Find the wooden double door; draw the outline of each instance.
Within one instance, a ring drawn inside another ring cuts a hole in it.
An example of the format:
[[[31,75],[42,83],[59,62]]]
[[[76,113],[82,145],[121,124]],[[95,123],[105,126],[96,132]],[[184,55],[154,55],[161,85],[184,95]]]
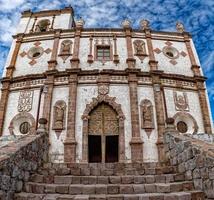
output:
[[[103,103],[99,105],[90,113],[89,123],[88,138],[88,158],[89,162],[97,162],[95,163],[104,162],[118,162],[119,154],[119,124],[117,114],[108,104]]]

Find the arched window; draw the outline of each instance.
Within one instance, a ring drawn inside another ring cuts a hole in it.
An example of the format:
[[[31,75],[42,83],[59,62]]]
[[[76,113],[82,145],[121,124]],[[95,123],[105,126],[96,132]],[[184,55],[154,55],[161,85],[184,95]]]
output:
[[[49,30],[50,21],[48,19],[44,19],[44,20],[39,21],[36,26],[35,32],[44,32]]]

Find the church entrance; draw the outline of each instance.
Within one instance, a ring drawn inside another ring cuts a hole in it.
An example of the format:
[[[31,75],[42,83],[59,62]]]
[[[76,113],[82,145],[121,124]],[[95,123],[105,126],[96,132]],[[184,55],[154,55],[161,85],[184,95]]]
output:
[[[89,162],[118,162],[119,150],[119,124],[117,114],[108,104],[102,103],[97,106],[90,114],[89,120],[88,141],[88,158]]]

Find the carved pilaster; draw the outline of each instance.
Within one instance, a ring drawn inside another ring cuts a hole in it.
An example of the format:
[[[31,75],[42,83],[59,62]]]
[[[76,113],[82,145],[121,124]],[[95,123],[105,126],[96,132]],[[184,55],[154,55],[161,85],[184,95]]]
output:
[[[81,32],[83,28],[84,23],[85,22],[81,19],[77,21],[76,24],[75,36],[74,43],[73,56],[71,60],[70,59],[71,64],[71,68],[78,68],[79,64],[79,54],[80,42]]]
[[[201,78],[196,78],[198,91],[199,100],[201,108],[202,116],[204,127],[205,133],[210,134],[212,134],[212,129],[211,124],[210,115],[208,107],[207,97],[206,90],[204,84],[205,79]]]
[[[76,146],[75,131],[76,113],[76,106],[77,90],[78,74],[77,76],[78,71],[70,71],[69,84],[69,94],[68,109],[67,126],[67,130],[66,137],[64,143],[64,161],[67,162],[75,162],[76,160]]]
[[[124,30],[126,39],[127,51],[128,58],[126,60],[127,66],[128,64],[128,68],[134,68],[135,66],[136,61],[133,56],[132,40],[132,35],[131,22],[128,20],[124,20],[122,23]]]
[[[200,66],[197,65],[196,61],[191,45],[190,40],[190,36],[187,32],[183,32],[183,35],[185,43],[188,53],[192,67],[191,68],[195,76],[200,76],[201,74],[200,70]]]
[[[25,35],[21,34],[19,35],[18,36],[18,37],[16,41],[15,49],[14,49],[13,53],[9,66],[7,67],[6,76],[6,77],[11,78],[12,78],[14,70],[15,70],[15,66],[19,50],[24,36]]]
[[[56,71],[47,71],[47,76],[44,87],[44,90],[46,90],[44,93],[44,97],[43,114],[43,118],[47,119],[47,130],[49,130],[50,126],[51,107],[52,97],[53,93],[54,81],[54,75],[58,72]]]
[[[10,82],[9,79],[4,79],[0,82],[2,82],[1,97],[0,104],[0,136],[2,136],[3,132],[3,128],[4,124],[5,114],[6,112],[8,99],[9,93]]]
[[[59,43],[60,33],[61,32],[59,29],[57,32],[56,30],[54,37],[54,41],[52,53],[50,61],[48,61],[48,68],[49,70],[53,70],[56,69],[57,61],[57,55]]]
[[[91,34],[89,39],[90,41],[90,48],[89,46],[90,50],[89,48],[89,53],[87,62],[91,64],[92,62],[93,64],[93,60],[92,49],[93,41],[93,37]]]
[[[163,141],[163,136],[165,129],[165,111],[163,97],[160,80],[160,78],[158,74],[153,73],[152,75],[153,83],[154,98],[155,102],[156,113],[156,117],[158,133],[158,138],[157,142],[159,157],[159,162],[161,163],[165,161],[165,157]]]
[[[117,53],[117,38],[115,34],[113,38],[114,42],[114,49],[113,62],[116,64],[120,63],[119,62],[119,57]]]
[[[130,102],[131,115],[132,133],[132,138],[130,142],[131,148],[131,157],[133,162],[140,161],[144,160],[143,159],[143,143],[140,134],[140,126],[139,115],[138,100],[137,85],[138,87],[137,81],[138,81],[135,71],[134,73],[130,72],[129,73],[129,84]]]

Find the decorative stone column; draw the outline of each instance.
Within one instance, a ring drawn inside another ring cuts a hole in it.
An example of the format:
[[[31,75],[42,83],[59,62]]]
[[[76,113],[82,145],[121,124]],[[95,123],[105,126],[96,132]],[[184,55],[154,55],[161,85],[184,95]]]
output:
[[[211,124],[210,115],[208,107],[207,96],[205,87],[204,82],[205,82],[205,78],[201,77],[195,77],[196,82],[198,91],[199,100],[201,108],[202,116],[204,127],[205,133],[208,134],[212,134],[212,128]]]
[[[165,112],[164,105],[163,96],[162,92],[164,92],[161,88],[160,76],[162,72],[158,71],[153,71],[152,74],[153,87],[155,104],[156,112],[157,127],[158,133],[158,138],[157,143],[159,159],[159,163],[164,163],[165,161],[165,155],[164,150],[163,137],[165,130]]]
[[[132,138],[130,142],[131,148],[131,154],[132,162],[141,161],[143,160],[143,143],[140,134],[140,124],[139,117],[138,98],[137,89],[138,83],[137,85],[138,80],[137,77],[137,73],[140,71],[137,69],[126,69],[126,70],[128,73],[129,88],[130,98],[131,117],[132,133]]]
[[[141,28],[145,33],[147,43],[149,58],[150,71],[157,70],[158,68],[157,64],[159,63],[155,60],[154,52],[153,51],[153,47],[151,37],[151,30],[149,25],[149,21],[145,19],[144,19],[140,21],[140,24]]]
[[[54,36],[54,42],[52,52],[51,58],[48,62],[48,70],[54,70],[56,69],[57,61],[57,57],[59,42],[61,30],[56,30]]]
[[[127,51],[128,58],[126,60],[128,67],[129,68],[134,68],[135,66],[136,61],[133,56],[132,40],[132,34],[131,23],[130,21],[126,19],[126,21],[125,19],[122,23],[122,25],[124,29],[126,39]]]
[[[3,134],[3,130],[5,115],[7,107],[9,92],[10,83],[10,79],[8,78],[3,78],[1,81],[2,85],[1,94],[0,109],[0,136],[4,135]]]
[[[75,132],[76,114],[76,109],[77,91],[78,75],[78,71],[79,73],[80,69],[70,69],[66,71],[70,74],[69,81],[69,95],[68,108],[67,127],[67,132],[66,137],[64,143],[64,162],[75,162],[76,160],[76,145]]]
[[[56,73],[57,75],[57,70],[50,70],[52,71],[47,71],[46,73],[47,77],[44,85],[44,90],[46,90],[46,92],[44,92],[44,97],[43,114],[43,118],[47,119],[47,130],[49,130],[50,126],[51,113],[52,101],[53,90],[54,84],[54,78]]]
[[[78,21],[77,19],[76,26],[75,35],[73,51],[73,56],[71,60],[70,59],[71,64],[71,68],[78,68],[79,62],[79,54],[80,42],[81,32],[83,28],[84,24],[84,23],[83,19],[79,19]]]

